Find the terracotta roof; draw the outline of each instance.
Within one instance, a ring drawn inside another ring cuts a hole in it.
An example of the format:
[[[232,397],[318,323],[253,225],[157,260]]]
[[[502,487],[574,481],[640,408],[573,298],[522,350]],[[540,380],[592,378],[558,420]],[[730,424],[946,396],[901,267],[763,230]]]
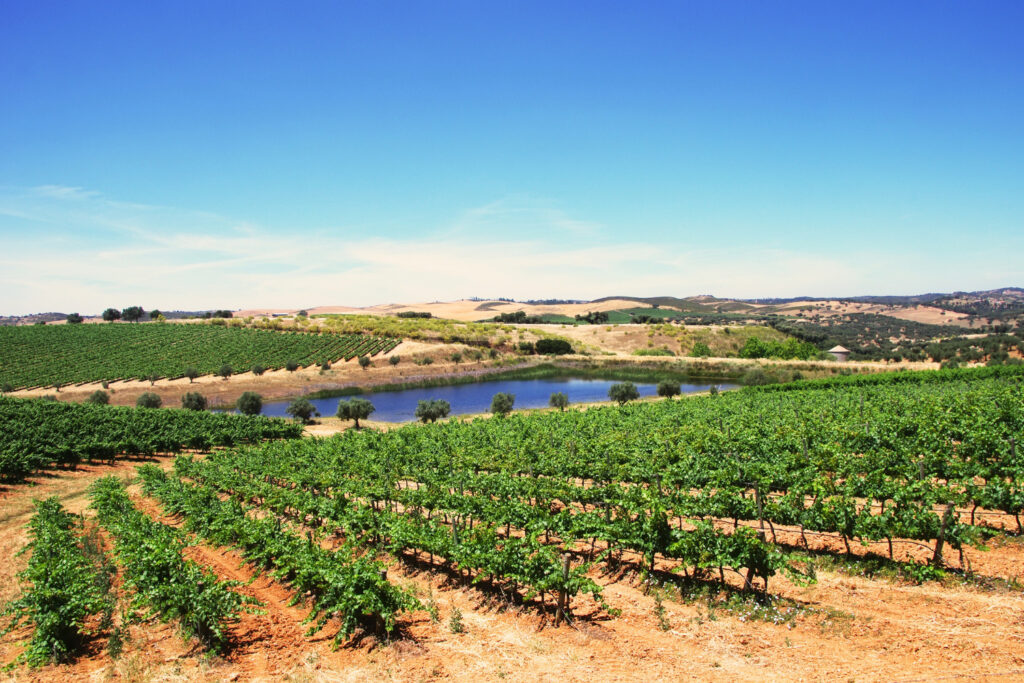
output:
[[[829,353],[850,353],[850,350],[838,345],[828,350]]]

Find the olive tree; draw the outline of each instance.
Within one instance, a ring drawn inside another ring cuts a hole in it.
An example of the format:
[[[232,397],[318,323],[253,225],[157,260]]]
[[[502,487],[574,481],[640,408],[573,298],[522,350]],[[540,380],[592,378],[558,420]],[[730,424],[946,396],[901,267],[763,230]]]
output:
[[[145,313],[144,309],[139,306],[131,306],[121,310],[121,318],[130,322],[137,322],[142,318]]]
[[[657,394],[662,397],[670,398],[681,394],[681,386],[679,382],[675,382],[667,379],[659,382],[657,386]]]
[[[226,380],[231,377],[233,373],[233,367],[229,364],[225,364],[221,366],[217,374]]]
[[[448,416],[450,412],[450,405],[446,400],[423,400],[419,401],[415,412],[415,416],[425,423],[434,422],[438,419]]]
[[[568,396],[562,392],[555,392],[550,395],[549,404],[552,407],[558,408],[560,411],[564,411],[569,404]]]
[[[83,322],[83,317],[79,313],[75,312],[76,313],[71,313],[66,316],[66,322],[69,324],[78,324]]]
[[[121,311],[111,307],[104,310],[102,316],[103,320],[109,322],[113,322],[121,318]]]
[[[618,405],[623,405],[629,401],[639,398],[639,393],[635,385],[631,382],[626,382],[616,383],[610,386],[608,394],[610,399],[620,404]]]
[[[358,357],[358,362],[361,368],[365,371],[371,364],[371,358],[367,355],[363,355]]]
[[[314,416],[320,416],[314,405],[308,399],[300,397],[292,401],[286,409],[286,413],[296,419],[304,423],[309,423]]]
[[[136,402],[136,406],[139,408],[160,408],[162,405],[162,400],[160,396],[151,392],[146,392],[139,396]]]
[[[193,383],[195,378],[199,376],[198,370],[194,367],[189,367],[185,369],[183,375],[189,379],[190,384]]]
[[[187,410],[202,411],[207,408],[207,398],[198,392],[186,392],[181,398],[182,408]]]
[[[347,401],[340,401],[338,405],[337,417],[343,420],[353,420],[355,428],[359,430],[359,419],[367,419],[375,410],[373,404],[368,400],[360,398],[354,398]]]
[[[509,393],[499,392],[493,396],[490,411],[497,416],[504,416],[508,414],[512,411],[515,399],[514,395]]]
[[[258,394],[251,391],[247,391],[242,394],[236,402],[236,407],[241,414],[248,415],[257,415],[261,413],[262,409],[262,397]]]
[[[86,399],[85,403],[96,405],[105,405],[109,404],[109,395],[106,391],[100,390],[96,390]]]

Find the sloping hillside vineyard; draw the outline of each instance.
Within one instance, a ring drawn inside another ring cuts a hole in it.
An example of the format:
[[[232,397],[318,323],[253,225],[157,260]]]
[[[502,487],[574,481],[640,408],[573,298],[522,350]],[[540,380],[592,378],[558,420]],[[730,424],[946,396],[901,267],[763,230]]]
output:
[[[174,528],[153,520],[136,508],[127,494],[123,483],[114,477],[103,477],[92,485],[92,504],[99,522],[114,539],[114,552],[122,569],[125,585],[133,594],[133,606],[144,608],[166,620],[175,620],[185,635],[194,637],[215,652],[222,649],[228,644],[227,626],[252,602],[234,590],[240,584],[236,581],[219,580],[214,573],[182,555],[187,543],[181,532]]]
[[[94,460],[109,461],[119,456],[177,452],[185,448],[205,450],[214,447],[279,438],[296,438],[302,435],[302,426],[282,419],[185,410],[159,410],[102,406],[0,397],[0,481],[21,478],[36,470],[53,465],[68,466]]]
[[[246,372],[258,363],[268,369],[280,369],[290,362],[305,366],[388,352],[399,344],[396,339],[366,335],[345,335],[271,331],[209,324],[97,324],[81,325],[0,327],[0,384],[18,388],[49,387],[56,383],[70,384],[127,379],[146,379],[152,377],[181,378],[189,367],[201,374],[215,374],[223,365],[229,365],[237,372]]]
[[[793,576],[801,571],[770,538],[776,525],[835,535],[844,542],[931,543],[931,558],[938,563],[945,545],[956,550],[980,538],[971,513],[982,507],[1018,517],[1024,503],[1024,461],[1016,446],[1024,427],[1024,401],[1017,381],[984,380],[912,386],[882,385],[849,392],[822,390],[776,394],[746,392],[686,401],[407,428],[387,433],[359,433],[331,439],[273,443],[214,454],[203,460],[179,459],[176,470],[193,482],[308,523],[389,548],[398,555],[427,553],[491,580],[505,581],[531,595],[556,590],[600,592],[576,570],[560,580],[559,554],[574,552],[579,570],[595,557],[596,548],[639,553],[651,568],[661,558],[678,562],[690,573],[733,569],[748,587],[783,570]]]
[[[416,597],[387,577],[386,555],[400,562],[484,584],[514,601],[531,604],[557,621],[616,610],[607,603],[594,571],[626,562],[643,572],[674,571],[694,580],[768,593],[771,578],[781,574],[797,584],[814,581],[813,568],[799,552],[811,536],[872,545],[895,561],[967,569],[961,550],[1004,530],[1020,532],[1024,498],[1024,395],[1021,371],[986,367],[975,372],[899,374],[859,386],[810,382],[784,392],[750,389],[682,400],[403,427],[388,432],[350,431],[335,437],[263,442],[177,458],[171,473],[149,464],[139,469],[144,492],[181,520],[187,531],[213,545],[237,548],[252,566],[291,586],[298,601],[308,599],[310,635],[332,621],[337,645],[360,627],[389,632],[404,612],[422,608]],[[145,527],[128,499],[110,482],[95,487],[101,523],[118,536]],[[227,598],[230,608],[202,629],[212,647],[223,645],[221,627],[231,621],[242,604]],[[135,560],[118,538],[118,556],[129,565]],[[120,522],[105,512],[116,498]],[[54,417],[40,411],[33,418],[44,422]]]

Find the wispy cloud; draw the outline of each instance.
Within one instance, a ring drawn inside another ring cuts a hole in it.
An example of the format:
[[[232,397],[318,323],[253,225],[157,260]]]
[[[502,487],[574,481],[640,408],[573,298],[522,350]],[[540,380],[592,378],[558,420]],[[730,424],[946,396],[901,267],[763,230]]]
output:
[[[806,294],[910,293],[943,287],[952,289],[971,284],[950,281],[968,274],[979,287],[1012,284],[1021,273],[1019,264],[1002,253],[983,254],[981,264],[962,257],[955,269],[926,257],[893,256],[882,250],[852,249],[840,254],[815,251],[769,250],[727,243],[713,247],[678,242],[673,244],[585,239],[583,235],[599,233],[601,226],[576,220],[555,208],[504,200],[465,211],[454,219],[450,230],[412,239],[354,237],[342,228],[328,232],[296,229],[283,234],[214,214],[116,201],[84,189],[49,186],[34,189],[0,188],[0,268],[1,314],[55,310],[94,313],[108,306],[142,305],[148,308],[301,307],[325,304],[362,305],[485,296],[594,298],[614,294],[651,295],[713,293],[724,296],[783,296]],[[574,234],[574,240],[558,239],[557,229]]]
[[[573,218],[565,211],[549,201],[518,195],[506,197],[466,210],[455,220],[448,233],[452,235],[481,235],[495,233],[533,237],[538,236],[556,236],[593,237],[599,234],[603,227],[600,223]]]

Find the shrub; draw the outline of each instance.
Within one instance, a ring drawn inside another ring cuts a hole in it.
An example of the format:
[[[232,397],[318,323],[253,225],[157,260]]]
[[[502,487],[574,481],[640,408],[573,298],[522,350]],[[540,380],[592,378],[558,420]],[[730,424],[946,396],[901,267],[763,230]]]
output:
[[[659,382],[657,386],[657,394],[662,397],[666,397],[666,398],[680,395],[681,391],[681,387],[680,383],[665,379]]]
[[[328,361],[326,361],[321,364],[320,368],[322,372],[325,372],[331,369],[331,363]]]
[[[83,322],[83,317],[79,313],[75,312],[76,313],[71,313],[66,316],[66,322],[69,324],[78,324]]]
[[[13,385],[9,383],[4,383],[0,388],[0,393],[12,393],[15,389]]]
[[[252,373],[257,376],[261,376],[265,373],[266,369],[263,365],[259,364],[255,364],[251,369]]]
[[[248,415],[257,415],[261,413],[262,409],[262,397],[257,393],[250,391],[246,391],[240,396],[236,402],[236,407],[241,414]]]
[[[567,395],[562,392],[553,392],[549,399],[549,404],[551,407],[555,407],[562,411],[569,405],[569,400]]]
[[[450,615],[449,622],[449,630],[454,634],[459,634],[465,631],[461,609],[457,607],[454,607]]]
[[[391,355],[388,360],[389,364],[393,366],[397,366],[400,362],[400,356],[398,355]]]
[[[233,370],[232,366],[228,364],[223,364],[217,374],[222,377],[226,380],[233,374]]]
[[[531,355],[535,353],[536,349],[535,345],[531,342],[526,341],[522,341],[518,343],[518,350],[522,353],[527,355]]]
[[[197,411],[204,411],[207,407],[207,399],[201,394],[197,392],[188,392],[181,397],[182,409]]]
[[[447,401],[441,400],[419,400],[415,413],[415,416],[425,423],[434,422],[438,419],[445,417],[450,413],[450,405]]]
[[[353,420],[355,428],[359,430],[359,419],[367,419],[375,410],[373,404],[368,400],[360,398],[354,398],[347,401],[340,401],[338,405],[337,417],[344,420]]]
[[[162,405],[162,400],[160,396],[154,393],[146,392],[139,396],[136,402],[136,406],[139,408],[160,408]]]
[[[537,354],[557,355],[570,354],[573,350],[571,344],[567,341],[563,339],[541,339],[536,342],[535,347]]]
[[[509,393],[500,392],[493,396],[490,411],[497,416],[504,416],[512,411],[515,399],[514,395]]]
[[[651,348],[641,349],[634,351],[633,355],[638,356],[676,356],[670,349],[663,347]]]
[[[757,386],[769,384],[773,382],[772,378],[761,368],[752,368],[744,374],[741,381],[744,385],[751,386]]]
[[[299,368],[299,364],[295,361],[291,360],[286,363],[285,369],[290,372],[295,372]]]
[[[639,393],[635,385],[631,382],[627,381],[611,385],[608,394],[611,400],[615,401],[621,405],[623,405],[629,401],[639,398]]]
[[[710,347],[704,342],[697,341],[694,345],[690,353],[691,357],[710,357],[712,354]]]
[[[451,354],[450,358],[452,362],[458,365],[462,361],[463,357],[460,352],[455,352]]]
[[[109,404],[109,395],[106,391],[100,390],[96,390],[86,399],[86,403],[94,405],[105,405]]]
[[[308,424],[313,416],[319,416],[318,412],[311,402],[305,398],[297,398],[291,402],[286,409],[286,413],[296,419]]]

